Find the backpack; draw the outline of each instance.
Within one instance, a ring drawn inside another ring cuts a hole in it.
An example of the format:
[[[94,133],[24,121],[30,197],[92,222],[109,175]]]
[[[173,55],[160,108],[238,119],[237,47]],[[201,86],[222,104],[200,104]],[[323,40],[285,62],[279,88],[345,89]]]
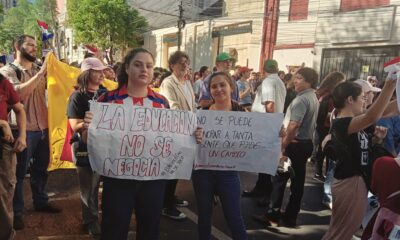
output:
[[[22,76],[22,72],[21,69],[20,69],[15,65],[12,63],[7,64],[15,71],[16,75],[18,80],[21,81]]]

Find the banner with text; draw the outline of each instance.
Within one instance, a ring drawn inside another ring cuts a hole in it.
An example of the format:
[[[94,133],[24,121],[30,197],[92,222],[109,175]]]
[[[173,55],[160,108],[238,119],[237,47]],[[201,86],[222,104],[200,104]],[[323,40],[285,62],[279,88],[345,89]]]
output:
[[[94,115],[93,120],[89,128],[88,149],[92,168],[101,175],[114,178],[143,180],[164,179],[190,179],[196,152],[196,145],[194,134],[196,127],[196,115],[190,112],[134,106],[127,104],[116,104],[91,102],[91,110]]]
[[[264,173],[275,175],[277,169],[281,151],[281,140],[279,135],[283,120],[283,114],[257,113],[241,112],[207,111],[202,110],[197,112],[198,126],[203,127],[203,140],[195,160],[194,169],[223,170],[245,171],[249,172]]]

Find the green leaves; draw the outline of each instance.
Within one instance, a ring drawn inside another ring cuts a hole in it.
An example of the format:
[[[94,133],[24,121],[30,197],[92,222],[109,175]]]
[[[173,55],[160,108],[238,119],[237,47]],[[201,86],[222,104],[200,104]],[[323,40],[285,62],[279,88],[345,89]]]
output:
[[[68,20],[69,24],[75,31],[75,39],[78,43],[89,44],[94,44],[101,48],[114,48],[116,47],[124,49],[128,47],[133,47],[137,46],[141,39],[141,29],[147,26],[146,19],[140,16],[138,11],[132,8],[123,0],[68,0],[67,4]]]
[[[41,39],[41,32],[39,26],[38,28],[37,20],[45,21],[49,26],[50,33],[54,31],[56,24],[55,14],[56,4],[56,0],[36,0],[32,3],[27,0],[19,0],[16,7],[11,8],[5,11],[1,11],[0,34],[0,51],[3,53],[10,53],[12,50],[12,40],[17,36],[23,34],[28,34],[34,36],[38,39]],[[40,44],[41,40],[37,42]]]

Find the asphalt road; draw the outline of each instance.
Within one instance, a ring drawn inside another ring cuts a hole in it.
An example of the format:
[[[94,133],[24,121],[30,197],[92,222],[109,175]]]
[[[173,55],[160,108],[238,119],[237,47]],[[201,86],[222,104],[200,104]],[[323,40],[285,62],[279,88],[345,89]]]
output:
[[[257,206],[257,199],[247,198],[242,198],[241,202],[243,215],[248,235],[250,240],[257,240],[266,239],[273,240],[277,239],[316,240],[320,240],[324,234],[328,229],[331,211],[321,204],[322,198],[323,184],[311,178],[313,174],[312,168],[308,166],[308,172],[301,210],[298,220],[299,227],[295,229],[280,227],[267,227],[257,222],[252,219],[252,214],[263,214],[266,210]],[[179,239],[197,239],[196,225],[197,219],[197,210],[192,185],[190,181],[180,181],[178,185],[178,189],[177,193],[179,197],[189,201],[189,208],[180,208],[188,217],[188,219],[178,222],[163,217],[161,226],[162,238],[166,240]],[[230,232],[223,215],[222,209],[219,203],[215,208],[213,214],[213,233],[214,239],[222,239],[220,240],[230,239]],[[249,173],[241,173],[241,181],[242,189],[251,189],[257,178],[257,174]],[[287,200],[287,193],[284,200]]]
[[[26,199],[25,229],[17,232],[17,239],[92,239],[85,235],[81,227],[81,218],[79,198],[79,190],[76,175],[74,170],[59,170],[51,173],[49,179],[48,190],[51,196],[51,201],[55,204],[63,208],[63,212],[59,214],[48,215],[41,213],[34,212],[32,208],[28,179],[26,179],[25,189]],[[254,240],[264,239],[275,240],[273,239],[319,240],[327,230],[331,212],[324,207],[321,203],[322,197],[322,183],[316,181],[312,179],[312,170],[309,165],[301,211],[298,220],[299,227],[295,229],[291,229],[282,227],[267,227],[254,221],[251,216],[253,214],[262,214],[266,210],[256,206],[257,199],[243,198],[241,202],[242,210],[249,239]],[[190,181],[179,181],[177,191],[177,195],[181,198],[189,201],[189,207],[180,209],[189,217],[181,221],[175,221],[162,216],[161,222],[161,240],[197,240],[197,212],[194,194],[192,185]],[[225,221],[220,203],[214,208],[213,217],[213,227],[212,231],[214,239],[226,240],[231,239],[229,230]],[[241,181],[242,189],[250,189],[254,184],[257,178],[257,174],[249,173],[241,173]],[[129,239],[134,239],[135,226],[133,217],[131,223],[131,231]]]

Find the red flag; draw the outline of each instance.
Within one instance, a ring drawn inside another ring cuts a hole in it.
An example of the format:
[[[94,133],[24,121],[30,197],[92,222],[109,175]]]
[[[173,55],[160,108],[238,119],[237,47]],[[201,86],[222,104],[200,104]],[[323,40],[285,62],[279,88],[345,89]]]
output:
[[[37,20],[38,25],[43,29],[46,30],[48,30],[48,25],[46,24],[47,23],[39,20]]]
[[[399,71],[400,65],[400,57],[398,57],[388,62],[384,63],[384,68],[385,72],[394,72]]]
[[[66,129],[67,131],[63,148],[61,153],[60,160],[65,161],[73,162],[72,157],[72,151],[70,141],[72,137],[73,132],[69,122],[67,119],[67,125]]]

